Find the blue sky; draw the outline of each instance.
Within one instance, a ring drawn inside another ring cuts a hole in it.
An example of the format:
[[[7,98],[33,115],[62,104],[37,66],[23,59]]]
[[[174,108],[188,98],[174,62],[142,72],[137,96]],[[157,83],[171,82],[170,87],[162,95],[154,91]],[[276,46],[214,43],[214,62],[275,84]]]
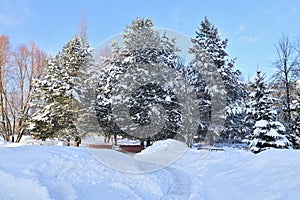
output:
[[[165,28],[176,30],[190,37],[194,37],[196,30],[206,15],[210,21],[217,26],[222,37],[230,39],[227,48],[230,57],[237,57],[236,67],[241,70],[245,78],[255,75],[255,71],[257,66],[261,69],[269,76],[273,70],[271,66],[272,61],[276,58],[275,44],[283,34],[288,34],[291,39],[295,39],[300,38],[300,1],[294,0],[252,0],[246,1],[230,0],[210,1],[196,0],[192,1],[150,0],[146,1],[138,0],[111,0],[107,1],[95,0],[53,0],[49,1],[29,0],[0,0],[0,34],[3,33],[10,37],[11,46],[14,47],[20,43],[26,43],[33,41],[48,53],[56,53],[77,31],[78,22],[82,11],[85,13],[87,24],[87,32],[88,40],[94,48],[100,43],[110,37],[123,31],[126,25],[137,17],[151,18],[154,22],[155,26]]]

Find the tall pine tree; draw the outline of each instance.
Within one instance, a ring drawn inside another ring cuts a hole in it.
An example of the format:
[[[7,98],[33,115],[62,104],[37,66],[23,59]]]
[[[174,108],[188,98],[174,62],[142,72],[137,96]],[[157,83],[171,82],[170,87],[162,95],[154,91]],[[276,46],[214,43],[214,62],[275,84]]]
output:
[[[149,19],[142,19],[138,18],[125,28],[122,38],[124,48],[119,47],[117,43],[112,44],[113,49],[111,58],[104,61],[102,73],[100,75],[100,81],[98,89],[97,110],[97,114],[99,122],[105,134],[122,135],[126,137],[149,140],[155,140],[173,137],[179,127],[180,117],[180,109],[177,103],[176,97],[171,90],[162,86],[154,80],[147,83],[138,88],[134,87],[138,84],[134,83],[136,77],[143,77],[147,78],[146,72],[142,70],[136,74],[129,74],[134,77],[131,83],[132,90],[128,91],[131,95],[129,99],[125,99],[124,93],[120,98],[112,91],[116,91],[116,85],[120,79],[124,78],[128,70],[133,70],[142,66],[146,66],[150,67],[161,65],[165,67],[169,67],[174,69],[178,67],[178,58],[174,54],[177,49],[174,40],[168,38],[166,35],[160,36],[159,32],[153,29],[153,22]],[[157,105],[161,105],[166,111],[167,117],[164,125],[159,134],[153,135],[147,133],[137,136],[121,129],[114,120],[112,101],[125,101],[128,105],[129,114],[133,122],[139,126],[148,125],[151,123],[150,115],[151,109]]]
[[[227,113],[225,122],[223,130],[219,130],[219,140],[222,142],[229,142],[240,141],[244,134],[243,124],[244,112],[244,101],[245,93],[243,83],[239,80],[240,72],[239,70],[234,70],[234,59],[230,60],[226,57],[228,57],[226,50],[228,39],[222,40],[218,32],[218,30],[206,17],[201,23],[200,27],[196,33],[196,37],[192,40],[193,46],[190,51],[196,55],[196,60],[201,60],[201,53],[205,52],[209,55],[215,66],[215,69],[209,69],[214,71],[213,73],[220,75],[222,77],[222,81],[225,86],[226,91],[226,95],[227,107],[226,106]]]

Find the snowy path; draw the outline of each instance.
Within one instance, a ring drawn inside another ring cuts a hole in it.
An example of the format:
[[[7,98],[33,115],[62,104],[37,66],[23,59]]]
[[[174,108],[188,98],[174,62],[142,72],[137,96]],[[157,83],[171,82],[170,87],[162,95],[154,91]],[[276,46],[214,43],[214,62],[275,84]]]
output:
[[[180,199],[190,199],[190,194],[192,193],[191,188],[191,183],[190,185],[191,178],[187,173],[182,170],[179,169],[174,167],[169,167],[165,169],[171,174],[171,180],[169,185],[169,189],[168,193],[161,199],[167,200]]]
[[[196,200],[200,200],[205,199],[203,191],[204,180],[204,176],[208,170],[208,166],[211,161],[210,159],[206,159],[210,152],[204,151],[197,151],[193,150],[188,153],[183,155],[180,159],[170,166],[164,169],[171,175],[171,179],[169,185],[169,189],[166,195],[161,199],[173,199]]]

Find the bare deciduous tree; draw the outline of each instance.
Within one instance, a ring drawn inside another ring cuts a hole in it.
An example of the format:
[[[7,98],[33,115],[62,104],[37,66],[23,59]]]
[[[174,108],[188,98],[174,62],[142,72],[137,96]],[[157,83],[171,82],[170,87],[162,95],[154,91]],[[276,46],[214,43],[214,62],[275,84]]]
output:
[[[9,46],[9,40],[7,36],[1,34],[0,39],[0,92],[1,126],[1,133],[4,140],[9,141],[11,135],[11,139],[14,143],[14,135],[17,135],[15,142],[19,142],[25,130],[24,123],[26,118],[30,113],[31,92],[34,79],[39,79],[42,75],[46,60],[46,54],[42,51],[32,42],[27,45],[22,44],[17,47],[15,51],[10,51]]]
[[[292,91],[293,83],[296,77],[298,65],[299,58],[299,54],[297,51],[293,42],[291,42],[288,36],[283,35],[282,37],[275,46],[277,53],[277,59],[274,64],[276,71],[273,77],[275,86],[277,86],[279,90],[280,98],[282,102],[282,106],[280,106],[284,112],[284,116],[283,117],[285,122],[290,123],[292,118],[291,113],[291,107],[292,95],[293,95]]]
[[[5,92],[5,88],[6,84],[4,79],[7,67],[9,62],[10,50],[9,39],[7,35],[2,34],[0,37],[0,101],[1,117],[1,125],[0,129],[1,133],[2,136],[5,141],[9,141],[9,122],[8,117],[7,108],[5,104],[5,97],[6,99]]]
[[[83,10],[82,10],[80,15],[80,19],[78,25],[78,35],[81,39],[83,45],[84,44],[85,46],[87,39],[87,35],[86,28],[87,30],[86,19],[85,14]]]
[[[32,87],[34,79],[40,79],[42,75],[43,70],[45,66],[46,58],[46,54],[42,51],[32,42],[28,45],[20,45],[17,49],[13,54],[14,61],[16,65],[17,70],[16,71],[16,75],[17,79],[14,81],[21,87],[16,91],[18,95],[17,101],[15,101],[13,107],[16,108],[17,117],[18,117],[15,131],[18,135],[16,142],[19,142],[24,132],[24,121],[29,113],[30,108],[29,104],[31,101],[31,95]]]

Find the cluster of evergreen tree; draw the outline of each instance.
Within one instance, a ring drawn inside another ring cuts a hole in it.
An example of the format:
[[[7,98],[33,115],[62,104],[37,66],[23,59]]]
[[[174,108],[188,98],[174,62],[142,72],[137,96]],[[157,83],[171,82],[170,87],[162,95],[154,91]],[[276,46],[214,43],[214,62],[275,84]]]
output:
[[[161,34],[153,28],[153,22],[149,19],[142,19],[138,18],[125,28],[122,38],[123,47],[116,42],[112,44],[112,55],[103,61],[101,73],[95,64],[89,45],[80,38],[76,36],[63,47],[62,51],[53,58],[49,58],[47,66],[42,80],[35,80],[32,107],[34,111],[27,121],[29,132],[38,138],[60,137],[68,139],[79,137],[84,131],[92,131],[90,124],[96,125],[92,116],[97,116],[98,124],[106,135],[117,135],[151,141],[176,137],[184,118],[181,105],[178,98],[170,85],[163,85],[158,81],[153,80],[136,88],[137,81],[143,82],[143,77],[152,70],[155,74],[155,66],[159,66],[163,69],[171,69],[183,77],[184,81],[175,83],[181,85],[189,84],[196,95],[197,110],[200,112],[199,119],[190,122],[196,124],[198,137],[200,139],[206,138],[211,145],[216,142],[231,144],[245,142],[249,144],[250,150],[256,153],[269,148],[300,148],[300,97],[298,92],[293,114],[290,118],[288,128],[285,123],[280,123],[276,114],[278,102],[273,96],[274,92],[268,89],[269,85],[265,83],[263,74],[258,70],[256,80],[248,86],[240,78],[241,72],[235,69],[235,59],[230,59],[226,51],[228,40],[221,38],[216,27],[205,17],[196,33],[196,37],[191,39],[192,45],[188,52],[194,55],[194,59],[189,63],[185,63],[178,54],[180,50],[176,44],[176,39]],[[121,127],[116,115],[119,110],[113,107],[121,103],[128,112],[130,118],[137,126]],[[140,130],[138,126],[145,127],[154,122],[158,124],[163,121],[163,125],[157,134],[144,133],[136,134],[128,134],[128,130]],[[156,119],[151,116],[157,111],[150,108],[157,106],[163,108],[165,113]],[[131,82],[116,90],[116,85],[120,82],[125,75]],[[183,137],[189,146],[191,146],[193,138],[187,132]],[[128,72],[134,73],[141,66],[148,68],[137,72],[138,74],[128,74]],[[130,91],[130,96],[126,96],[126,91]],[[156,76],[162,76],[159,70]],[[132,76],[131,80],[127,76]]]
[[[277,106],[286,99],[278,99],[274,98],[276,91],[267,89],[272,86],[264,82],[264,77],[259,70],[257,73],[256,82],[247,87],[247,83],[240,80],[240,71],[234,69],[234,63],[235,59],[228,59],[228,54],[226,53],[227,39],[222,40],[216,27],[210,23],[206,17],[201,23],[200,29],[196,32],[196,37],[192,39],[194,46],[189,50],[196,55],[193,64],[196,64],[208,53],[214,62],[215,70],[211,68],[210,72],[220,75],[225,87],[226,108],[225,119],[222,129],[217,131],[217,139],[213,142],[228,143],[245,142],[249,144],[250,151],[257,153],[269,148],[293,148],[298,149],[299,147],[299,108],[298,97],[296,102],[294,111],[292,116],[290,109],[284,109],[290,116],[288,124],[292,124],[292,128],[286,128],[282,123],[278,121],[277,110]],[[210,107],[208,107],[208,117],[211,117],[211,113],[209,113]],[[278,78],[286,80],[286,76]],[[295,67],[296,60],[291,64]],[[200,70],[207,71],[203,66]],[[290,72],[289,68],[285,71]],[[285,62],[283,66],[288,65]],[[202,87],[207,87],[202,84]],[[219,95],[222,98],[221,92]]]
[[[158,32],[152,29],[152,21],[141,19],[134,20],[131,25],[126,27],[125,32],[122,36],[123,40],[124,48],[120,48],[117,44],[113,45],[112,57],[104,62],[103,73],[100,78],[97,112],[100,123],[107,133],[126,135],[118,126],[114,121],[111,102],[114,97],[112,91],[114,87],[114,83],[119,81],[119,77],[123,76],[127,70],[141,64],[151,64],[153,65],[162,64],[179,71],[193,88],[197,95],[198,107],[201,119],[198,120],[198,131],[199,137],[206,138],[211,145],[216,141],[224,141],[228,142],[241,141],[241,135],[245,133],[242,122],[244,118],[244,113],[242,108],[245,94],[243,85],[239,78],[240,72],[233,69],[234,65],[234,60],[229,60],[225,51],[227,40],[221,40],[216,27],[214,27],[206,18],[201,24],[201,28],[196,33],[196,38],[192,40],[193,45],[190,49],[190,53],[195,54],[195,59],[187,66],[182,64],[176,53],[177,49],[175,41],[169,38],[165,35],[161,37]],[[156,140],[173,137],[180,125],[180,107],[176,106],[176,96],[167,92],[169,88],[159,89],[156,84],[151,83],[139,91],[135,92],[134,101],[129,109],[132,119],[141,125],[149,123],[149,117],[147,114],[147,108],[150,104],[154,104],[158,103],[163,105],[167,112],[166,124],[161,133],[146,139]],[[219,112],[212,110],[212,101],[211,96],[217,96],[218,100],[213,102],[214,105],[219,104]],[[171,97],[172,103],[164,101],[166,95]],[[212,88],[217,85],[219,88]],[[212,80],[207,80],[209,76]],[[150,94],[150,90],[155,93]],[[216,124],[211,122],[216,120]],[[214,84],[219,81],[220,83]]]

